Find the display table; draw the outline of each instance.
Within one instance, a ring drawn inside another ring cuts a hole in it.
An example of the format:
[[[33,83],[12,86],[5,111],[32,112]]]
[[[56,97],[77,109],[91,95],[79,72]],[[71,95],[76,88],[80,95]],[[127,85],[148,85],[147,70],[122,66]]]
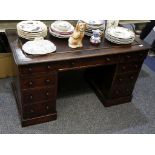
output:
[[[131,45],[119,45],[113,44],[109,42],[103,38],[102,42],[99,46],[95,46],[91,45],[89,41],[90,37],[85,37],[83,41],[83,48],[76,49],[72,49],[68,47],[68,39],[59,39],[48,35],[47,39],[50,39],[57,47],[57,51],[48,55],[36,57],[33,57],[24,53],[21,49],[21,45],[26,41],[21,39],[17,36],[16,30],[6,30],[6,34],[12,51],[15,64],[16,68],[17,77],[13,80],[13,88],[16,98],[21,119],[22,126],[26,126],[45,122],[53,120],[56,120],[57,116],[56,106],[58,78],[60,72],[71,70],[78,70],[85,69],[85,76],[86,80],[90,83],[92,87],[104,106],[110,106],[130,102],[132,98],[132,94],[136,80],[137,80],[141,67],[149,49],[149,46],[137,38],[135,40]]]

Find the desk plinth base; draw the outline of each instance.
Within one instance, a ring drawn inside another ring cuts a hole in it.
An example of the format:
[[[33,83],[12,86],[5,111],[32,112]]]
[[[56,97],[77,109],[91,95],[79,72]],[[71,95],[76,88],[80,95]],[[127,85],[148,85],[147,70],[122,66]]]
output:
[[[57,113],[53,114],[51,114],[43,116],[30,119],[21,119],[22,128],[23,127],[24,127],[32,125],[39,124],[47,122],[52,121],[57,119]]]
[[[12,87],[16,101],[19,114],[19,115],[21,122],[22,127],[24,127],[37,124],[43,123],[55,120],[57,119],[57,112],[55,113],[50,114],[37,117],[28,119],[23,119],[22,117],[21,104],[18,97],[17,89],[15,83],[16,82],[12,82]]]

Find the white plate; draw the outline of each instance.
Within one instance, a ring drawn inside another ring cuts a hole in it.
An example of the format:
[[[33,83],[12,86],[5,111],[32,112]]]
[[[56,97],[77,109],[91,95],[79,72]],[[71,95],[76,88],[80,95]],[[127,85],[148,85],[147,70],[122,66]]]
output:
[[[85,32],[85,35],[88,36],[92,36],[93,33]]]
[[[111,37],[112,36],[107,36],[109,35],[105,34],[105,38],[107,38],[108,40],[108,38],[115,41],[120,42],[126,42],[126,43],[134,41],[134,38],[133,38],[129,40],[120,39]]]
[[[108,28],[106,31],[106,33],[116,38],[125,39],[127,39],[135,37],[135,36],[134,32],[126,28],[120,27],[110,27],[112,28]]]
[[[47,35],[47,27],[43,22],[37,21],[23,21],[17,24],[17,32],[20,37],[30,40],[32,40],[37,37],[46,37]]]
[[[35,40],[33,39],[40,37],[44,37],[42,38],[46,37],[46,34],[42,35],[29,36],[20,34],[19,36],[22,38],[29,40]]]
[[[105,38],[111,42],[118,44],[131,44],[134,40],[134,39],[129,41],[125,41],[121,40],[122,41],[115,39],[108,37],[110,36],[105,35]]]
[[[17,29],[19,29],[26,32],[38,32],[43,31],[46,27],[46,26],[43,22],[37,21],[23,21],[17,24]]]
[[[111,38],[111,39],[124,42],[129,42],[134,40],[134,38],[124,39],[117,38],[109,35],[110,34],[105,34],[105,37]]]
[[[53,36],[59,38],[68,38],[72,35],[61,35],[54,32],[49,28],[49,33]]]
[[[101,25],[105,24],[105,20],[80,20],[90,25]]]
[[[22,49],[25,53],[33,55],[43,55],[51,53],[55,51],[56,49],[56,47],[51,41],[47,40],[36,40],[32,41],[29,41],[25,43],[22,47]]]
[[[65,21],[55,21],[55,22],[51,24],[51,29],[52,29],[57,32],[61,32],[59,33],[64,32],[73,32],[74,30],[73,24],[72,26],[69,22]]]
[[[98,26],[91,25],[87,25],[87,29],[105,29],[105,24]]]

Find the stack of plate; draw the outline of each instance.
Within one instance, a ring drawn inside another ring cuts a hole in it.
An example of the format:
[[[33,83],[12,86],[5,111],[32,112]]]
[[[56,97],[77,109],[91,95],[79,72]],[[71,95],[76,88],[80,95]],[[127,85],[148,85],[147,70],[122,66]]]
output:
[[[98,29],[102,32],[104,32],[105,28],[105,20],[80,20],[80,22],[83,22],[87,24],[87,27],[85,31],[85,35],[90,36],[92,36],[92,32],[93,34],[92,30],[97,30]]]
[[[55,21],[54,24],[53,22],[49,28],[49,30],[50,34],[56,37],[61,38],[69,38],[72,34],[74,31],[74,29],[73,24],[72,26],[69,22],[65,21]]]
[[[130,44],[134,41],[135,37],[135,36],[134,32],[126,28],[120,27],[110,27],[112,28],[108,28],[105,33],[105,38],[110,41],[117,44]]]
[[[19,36],[25,39],[32,40],[37,37],[46,37],[47,35],[47,27],[43,22],[39,21],[23,21],[17,24],[17,32]]]

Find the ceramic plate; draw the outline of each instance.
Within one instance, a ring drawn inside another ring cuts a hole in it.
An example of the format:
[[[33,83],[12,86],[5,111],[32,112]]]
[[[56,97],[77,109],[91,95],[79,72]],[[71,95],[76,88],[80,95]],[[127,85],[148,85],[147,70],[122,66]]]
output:
[[[127,41],[123,40],[117,40],[115,37],[115,39],[110,37],[106,35],[105,34],[105,38],[111,42],[118,44],[131,44],[134,40],[135,39]]]
[[[36,40],[32,41],[29,41],[25,43],[22,47],[22,49],[25,53],[33,55],[43,55],[51,53],[55,51],[56,49],[56,47],[51,41],[47,40]]]
[[[55,22],[51,24],[51,29],[57,32],[63,32],[61,33],[66,32],[73,32],[74,30],[74,28],[69,22],[65,21],[55,21]]]
[[[49,28],[49,33],[53,36],[59,38],[68,38],[72,35],[64,35],[58,34],[54,32]]]
[[[133,38],[125,39],[121,39],[116,37],[110,36],[110,35],[106,33],[105,36],[110,38],[114,40],[126,42],[130,42],[131,41],[135,39]]]
[[[101,25],[105,24],[105,20],[81,20],[84,22],[90,25]]]
[[[135,36],[134,32],[126,28],[120,27],[110,27],[112,28],[108,28],[106,31],[106,33],[116,38],[125,39],[134,38]]]
[[[43,22],[37,21],[23,21],[17,24],[17,29],[19,29],[26,32],[38,32],[43,31],[46,27],[46,26]]]
[[[46,37],[47,35],[47,27],[43,22],[37,21],[23,21],[17,24],[17,32],[19,36],[26,39],[31,40],[37,37]]]

